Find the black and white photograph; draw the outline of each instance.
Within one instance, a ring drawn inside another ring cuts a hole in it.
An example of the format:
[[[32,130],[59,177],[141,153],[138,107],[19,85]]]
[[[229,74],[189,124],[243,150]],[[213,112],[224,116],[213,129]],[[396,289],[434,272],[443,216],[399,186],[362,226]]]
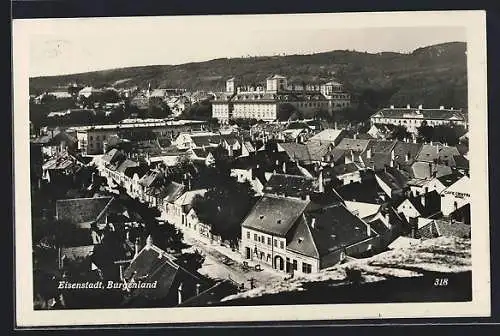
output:
[[[190,323],[428,317],[485,317],[490,315],[490,293],[485,14],[480,11],[179,16],[13,20],[14,132],[16,315],[18,325],[35,326],[154,323]]]

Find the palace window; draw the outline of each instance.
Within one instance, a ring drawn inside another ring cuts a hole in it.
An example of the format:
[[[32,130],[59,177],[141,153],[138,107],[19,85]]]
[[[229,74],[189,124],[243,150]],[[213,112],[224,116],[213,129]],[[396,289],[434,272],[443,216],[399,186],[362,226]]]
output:
[[[302,265],[302,272],[307,274],[312,272],[312,266],[309,264],[303,262]]]
[[[276,239],[274,239],[274,247],[277,247],[278,246],[277,242],[278,243]]]
[[[247,231],[247,239],[250,239],[250,233],[251,232]]]
[[[283,249],[284,249],[284,242],[282,241],[280,241],[280,248]]]

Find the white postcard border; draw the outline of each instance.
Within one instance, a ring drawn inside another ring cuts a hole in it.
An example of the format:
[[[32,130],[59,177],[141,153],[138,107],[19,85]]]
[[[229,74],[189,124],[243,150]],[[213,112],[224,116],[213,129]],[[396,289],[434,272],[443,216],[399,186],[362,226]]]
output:
[[[13,20],[13,29],[14,144],[15,258],[15,281],[16,325],[22,327],[129,324],[245,322],[264,321],[297,321],[310,320],[453,317],[486,317],[490,315],[490,264],[487,127],[486,30],[484,11],[450,11],[446,12],[412,12],[284,15],[232,16],[223,19],[240,21],[245,20],[259,20],[259,25],[263,27],[286,29],[312,23],[315,29],[343,29],[369,27],[407,27],[462,26],[467,28],[468,99],[470,130],[470,144],[471,198],[472,234],[473,302],[430,303],[346,304],[318,305],[225,307],[80,310],[33,311],[33,295],[30,199],[28,103],[29,74],[29,34],[47,32],[58,28],[56,22],[86,20],[91,19],[39,19],[39,25],[33,25],[31,20]],[[195,20],[199,22],[222,19],[216,16],[177,17],[172,20]],[[159,18],[108,18],[95,20],[158,20]]]

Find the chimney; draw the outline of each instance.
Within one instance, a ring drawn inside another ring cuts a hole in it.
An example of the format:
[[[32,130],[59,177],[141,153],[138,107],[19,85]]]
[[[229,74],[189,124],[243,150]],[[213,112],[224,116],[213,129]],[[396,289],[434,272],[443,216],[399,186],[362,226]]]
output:
[[[410,104],[407,104],[407,107],[405,108],[410,109],[411,108]]]
[[[91,178],[91,183],[94,184],[95,182],[95,178],[96,174],[97,173],[93,172]]]
[[[334,125],[334,129],[337,130],[338,129],[337,126],[337,122],[335,122]]]
[[[426,197],[424,193],[423,195],[422,195],[420,200],[423,207],[427,206],[426,205]]]
[[[394,105],[390,105],[390,109],[394,109]]]
[[[282,170],[285,175],[286,173],[286,162],[284,161],[282,166]]]
[[[410,159],[410,154],[408,151],[405,156],[405,162],[408,162]]]
[[[181,282],[178,288],[178,304],[181,304],[183,301],[183,285]]]
[[[141,249],[140,243],[140,239],[141,238],[137,237],[135,243],[135,252],[134,257],[135,259],[138,255]]]
[[[316,222],[316,218],[313,217],[311,220],[311,228],[314,229],[315,229]]]
[[[324,193],[323,171],[322,169],[319,174],[318,181],[318,186],[319,190],[317,190],[321,193]]]
[[[148,235],[147,239],[146,240],[146,248],[149,248],[147,249],[151,248],[152,244],[153,246],[153,240],[151,235]]]
[[[130,230],[127,230],[126,233],[126,241],[130,241]]]
[[[419,110],[423,109],[423,105],[421,103],[418,107]]]
[[[197,283],[196,286],[196,295],[198,296],[200,293],[200,287],[201,287],[200,283]]]
[[[387,211],[384,215],[384,217],[385,223],[389,225],[389,212]]]
[[[356,132],[353,136],[353,139],[356,140],[357,138],[357,134]]]
[[[441,105],[439,109],[442,110],[444,110],[444,106]]]
[[[367,158],[370,159],[371,159],[372,155],[372,150],[370,147],[367,151]]]
[[[121,264],[119,266],[119,276],[121,281],[123,281],[124,278],[123,277],[124,266],[125,265]]]

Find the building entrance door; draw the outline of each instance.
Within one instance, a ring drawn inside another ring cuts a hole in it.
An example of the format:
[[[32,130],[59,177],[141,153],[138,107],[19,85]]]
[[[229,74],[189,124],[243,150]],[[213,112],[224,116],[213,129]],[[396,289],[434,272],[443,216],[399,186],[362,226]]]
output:
[[[282,271],[284,270],[284,261],[282,257],[280,256],[276,256],[275,259],[275,269]]]

